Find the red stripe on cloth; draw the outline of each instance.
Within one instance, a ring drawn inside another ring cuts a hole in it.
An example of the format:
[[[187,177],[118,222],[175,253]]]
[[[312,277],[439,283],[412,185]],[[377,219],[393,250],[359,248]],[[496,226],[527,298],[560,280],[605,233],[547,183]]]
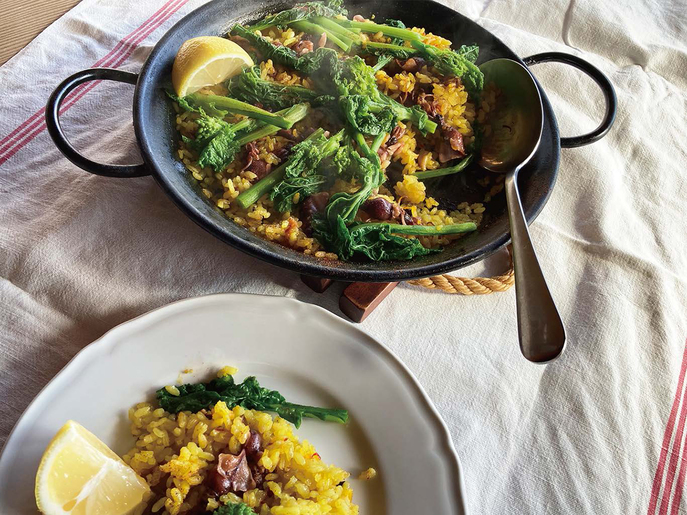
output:
[[[685,459],[685,448],[687,444],[687,439],[684,439],[681,451],[680,468],[678,479],[674,496],[671,511],[671,515],[676,515],[678,514],[682,496],[684,486],[685,474],[687,470],[685,466],[687,459]]]
[[[94,66],[102,65],[116,67],[122,64],[135,50],[146,37],[168,19],[189,0],[170,0],[134,32],[129,35],[116,46],[117,52],[113,49],[109,54],[97,62]],[[8,141],[4,147],[0,147],[0,165],[9,159],[46,128],[45,122],[42,116],[46,108],[42,108],[7,137],[4,141],[21,129],[21,134],[17,134],[12,141]],[[71,107],[77,101],[101,81],[95,81],[80,86],[70,93],[60,111],[62,113]],[[133,37],[137,37],[132,42],[128,41]]]
[[[136,29],[118,42],[112,50],[106,55],[95,63],[93,67],[103,66],[108,62],[111,57],[115,56],[124,45],[128,44],[129,40],[134,38],[144,29],[164,10],[175,0],[170,0],[165,4],[142,24]],[[29,124],[44,114],[45,107],[43,107],[23,123],[16,128],[4,138],[0,142],[0,154],[2,154],[4,144],[15,139],[22,136],[20,133]]]
[[[683,390],[685,376],[687,369],[687,342],[686,340],[684,352],[673,404],[665,430],[657,467],[653,481],[651,495],[647,515],[655,515],[656,508],[658,503],[664,472],[667,456],[669,449],[676,417],[677,417]],[[667,491],[669,496],[670,490]],[[664,495],[666,494],[664,488]]]
[[[659,515],[667,515],[669,504],[671,497],[673,484],[680,456],[680,452],[684,438],[684,434],[685,422],[687,418],[687,400],[683,397],[682,405],[680,412],[678,425],[673,440],[672,450],[670,452],[670,460],[668,466],[666,479],[661,502],[659,509]]]

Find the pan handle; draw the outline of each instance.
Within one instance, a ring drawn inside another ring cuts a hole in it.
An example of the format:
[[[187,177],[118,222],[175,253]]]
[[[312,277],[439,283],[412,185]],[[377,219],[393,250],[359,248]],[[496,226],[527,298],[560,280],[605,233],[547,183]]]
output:
[[[130,178],[151,175],[144,164],[126,165],[103,164],[91,160],[79,153],[68,140],[61,126],[59,118],[61,105],[69,93],[83,83],[98,80],[109,80],[136,85],[138,78],[137,74],[109,68],[94,68],[80,71],[65,79],[52,93],[46,106],[46,123],[49,134],[60,151],[75,165],[93,174],[110,177]]]
[[[576,56],[564,53],[554,52],[548,52],[530,56],[523,59],[524,63],[529,66],[545,62],[558,62],[572,66],[582,71],[594,80],[600,86],[605,98],[605,112],[604,117],[601,123],[595,130],[583,135],[572,137],[563,137],[560,139],[561,147],[568,148],[572,148],[590,144],[604,137],[614,123],[617,106],[617,101],[615,91],[611,82],[600,70],[588,62]]]

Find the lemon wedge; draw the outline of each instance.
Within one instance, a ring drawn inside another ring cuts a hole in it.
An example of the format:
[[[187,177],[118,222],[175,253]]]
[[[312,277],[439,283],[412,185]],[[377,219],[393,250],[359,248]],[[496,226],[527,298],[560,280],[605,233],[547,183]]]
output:
[[[172,80],[173,86],[178,96],[182,97],[195,92],[202,88],[218,84],[229,78],[238,74],[245,67],[250,67],[254,64],[251,58],[239,45],[223,37],[205,36],[186,40],[179,50],[174,60],[172,72]]]
[[[68,421],[53,438],[44,453],[36,475],[35,495],[38,508],[44,515],[128,515],[134,513],[143,503],[144,498],[149,491],[147,483],[140,477],[118,456],[94,435],[74,421]]]

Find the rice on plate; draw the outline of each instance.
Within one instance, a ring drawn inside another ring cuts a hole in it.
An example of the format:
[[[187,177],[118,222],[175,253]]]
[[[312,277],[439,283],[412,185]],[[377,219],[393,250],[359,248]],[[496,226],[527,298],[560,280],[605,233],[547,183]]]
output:
[[[292,430],[292,424],[283,418],[263,411],[249,409],[220,400],[196,412],[184,410],[175,414],[150,403],[140,403],[130,409],[131,433],[137,438],[136,445],[122,457],[151,487],[152,496],[148,501],[150,512],[173,515],[213,511],[227,505],[244,505],[260,515],[358,514],[358,508],[352,501],[353,492],[346,481],[349,473],[333,465],[327,465],[309,442],[299,440]],[[189,393],[175,386],[168,386],[157,395],[168,408]],[[218,373],[219,380],[230,381],[236,369],[227,366]],[[228,471],[237,470],[233,477]]]

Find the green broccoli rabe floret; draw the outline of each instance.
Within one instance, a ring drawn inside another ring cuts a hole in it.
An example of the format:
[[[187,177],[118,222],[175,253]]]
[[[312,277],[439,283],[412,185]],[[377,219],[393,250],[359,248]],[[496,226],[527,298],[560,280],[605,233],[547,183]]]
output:
[[[322,162],[335,154],[344,136],[344,130],[329,138],[324,136],[324,130],[320,128],[303,141],[293,147],[291,154],[287,161],[237,197],[236,203],[246,209],[265,194],[270,193],[270,199],[278,211],[285,212],[293,209],[296,198],[303,200],[307,197],[323,189],[329,181],[321,166]]]
[[[430,120],[425,112],[418,105],[411,108],[406,107],[382,93],[377,86],[373,69],[364,62],[360,57],[356,56],[343,62],[341,73],[334,79],[337,83],[340,96],[351,95],[360,95],[368,98],[367,103],[363,103],[365,110],[382,114],[388,109],[397,120],[410,120],[423,134],[432,133],[436,130],[436,124]],[[347,119],[350,116],[354,118],[355,114],[347,113]],[[377,132],[367,134],[379,134]],[[357,103],[359,109],[361,104]]]
[[[344,135],[343,130],[328,139],[323,135],[315,139],[303,141],[294,147],[284,171],[284,178],[274,186],[270,196],[275,208],[281,212],[292,210],[297,198],[301,201],[313,194],[323,190],[328,181],[320,168],[320,163],[334,154],[338,148]]]
[[[276,413],[299,428],[304,417],[342,423],[346,423],[348,419],[348,411],[340,409],[331,409],[300,405],[287,402],[279,392],[261,387],[256,378],[252,376],[248,377],[240,384],[236,383],[230,374],[206,383],[192,384],[187,384],[177,387],[180,395],[171,395],[165,387],[157,390],[156,395],[160,406],[169,413],[178,413],[182,411],[198,412],[203,409],[211,409],[218,401],[223,401],[230,407],[238,405],[248,409],[277,412]]]
[[[236,199],[236,203],[240,206],[245,209],[253,205],[264,195],[272,191],[275,186],[283,181],[286,174],[286,169],[295,157],[295,153],[300,153],[300,148],[307,148],[309,142],[320,139],[324,133],[324,129],[319,128],[293,148],[291,157],[284,163],[279,166],[239,195]],[[319,180],[319,178],[313,177],[312,182]],[[292,167],[293,172],[296,167]]]
[[[398,120],[410,120],[423,134],[432,133],[436,130],[436,125],[418,105],[411,108],[406,107],[382,93],[377,86],[373,69],[357,56],[344,60],[333,58],[327,59],[319,73],[312,77],[319,89],[325,91],[335,88],[339,99],[339,107],[344,117],[355,130],[365,134],[376,135],[382,132],[389,132]]]
[[[262,55],[264,59],[271,59],[276,63],[283,65],[305,74],[309,75],[321,67],[323,60],[329,58],[332,54],[336,57],[336,51],[332,49],[321,47],[312,52],[307,53],[302,56],[298,56],[295,51],[290,48],[283,46],[276,46],[263,37],[248,29],[240,25],[235,25],[231,31],[231,35],[238,35],[244,38]]]
[[[337,167],[341,176],[358,181],[363,186],[355,193],[340,192],[331,197],[323,213],[312,218],[312,226],[314,235],[328,250],[337,254],[340,259],[348,260],[357,255],[364,256],[373,261],[390,260],[406,260],[440,251],[437,249],[427,249],[417,239],[401,237],[401,235],[429,236],[449,234],[459,234],[476,230],[476,225],[472,223],[447,225],[443,227],[381,223],[359,223],[354,221],[357,213],[363,203],[367,200],[374,189],[379,187],[385,180],[376,151],[381,139],[377,138],[369,147],[361,134],[357,132],[355,139],[362,156],[350,145],[344,145],[337,151],[332,160]]]
[[[277,26],[281,27],[296,21],[322,16],[332,17],[338,15],[346,15],[347,11],[340,0],[325,2],[308,2],[296,4],[293,8],[284,10],[274,14],[266,16],[263,20],[249,27],[250,31],[261,30],[273,26]]]
[[[420,55],[426,59],[443,75],[459,77],[469,93],[475,98],[478,98],[484,86],[484,76],[480,69],[470,60],[474,55],[474,51],[469,51],[464,54],[447,49],[441,49],[424,43],[420,41],[412,41],[411,44],[419,51]]]
[[[334,97],[327,95],[323,95],[313,90],[298,85],[285,85],[262,79],[259,67],[255,66],[246,69],[228,82],[228,88],[231,95],[245,102],[260,104],[273,109],[284,109],[296,103],[307,102],[314,106],[327,104],[334,101]]]
[[[438,252],[441,249],[430,249],[423,246],[418,239],[406,238],[399,235],[431,236],[451,234],[460,234],[476,230],[476,225],[472,223],[446,225],[441,227],[416,225],[407,225],[384,223],[354,223],[347,226],[340,217],[333,228],[334,235],[329,234],[328,241],[329,245],[328,250],[337,254],[339,258],[348,260],[357,255],[365,257],[373,261],[406,260]],[[315,223],[314,227],[320,228]]]
[[[202,149],[199,155],[198,164],[202,167],[211,167],[215,172],[219,172],[231,163],[240,151],[241,146],[236,140],[237,127],[227,124],[209,138],[202,140],[194,140],[195,146],[200,146]]]
[[[334,194],[329,200],[323,214],[313,218],[312,225],[314,235],[325,247],[336,252],[346,248],[346,226],[352,223],[361,205],[369,197],[373,190],[384,184],[385,176],[376,152],[368,146],[361,133],[356,133],[354,137],[362,156],[350,145],[346,145],[344,152],[335,154],[335,159],[342,159],[337,165],[340,169],[340,174],[355,180],[362,185],[359,190],[353,193],[341,192]]]
[[[199,111],[200,115],[196,121],[197,127],[195,138],[182,137],[183,141],[192,149],[196,150],[199,154],[198,164],[202,167],[210,166],[216,171],[220,171],[232,162],[242,146],[237,142],[237,134],[256,125],[254,121],[249,119],[243,120],[235,124],[230,124],[218,118],[208,116],[201,107]]]
[[[441,49],[424,43],[420,35],[405,28],[368,22],[340,22],[342,25],[360,29],[367,32],[381,32],[396,39],[391,43],[384,43],[368,42],[365,47],[365,51],[381,56],[386,60],[392,57],[402,59],[406,59],[414,55],[418,55],[429,61],[442,75],[459,77],[470,94],[478,98],[483,88],[484,77],[482,73],[474,63],[478,56],[479,50],[476,45],[468,46],[462,45],[458,51],[447,49]],[[409,41],[413,48],[402,46],[402,41]]]
[[[179,99],[170,93],[170,97],[176,100],[182,108],[199,113],[199,117],[196,121],[198,127],[194,139],[182,136],[182,140],[192,149],[199,153],[198,163],[202,167],[210,167],[217,172],[221,171],[233,161],[243,145],[279,131],[279,127],[248,118],[234,124],[230,124],[220,118],[207,115],[202,107],[185,99]],[[310,110],[307,104],[297,104],[274,114],[292,123],[302,120]]]

